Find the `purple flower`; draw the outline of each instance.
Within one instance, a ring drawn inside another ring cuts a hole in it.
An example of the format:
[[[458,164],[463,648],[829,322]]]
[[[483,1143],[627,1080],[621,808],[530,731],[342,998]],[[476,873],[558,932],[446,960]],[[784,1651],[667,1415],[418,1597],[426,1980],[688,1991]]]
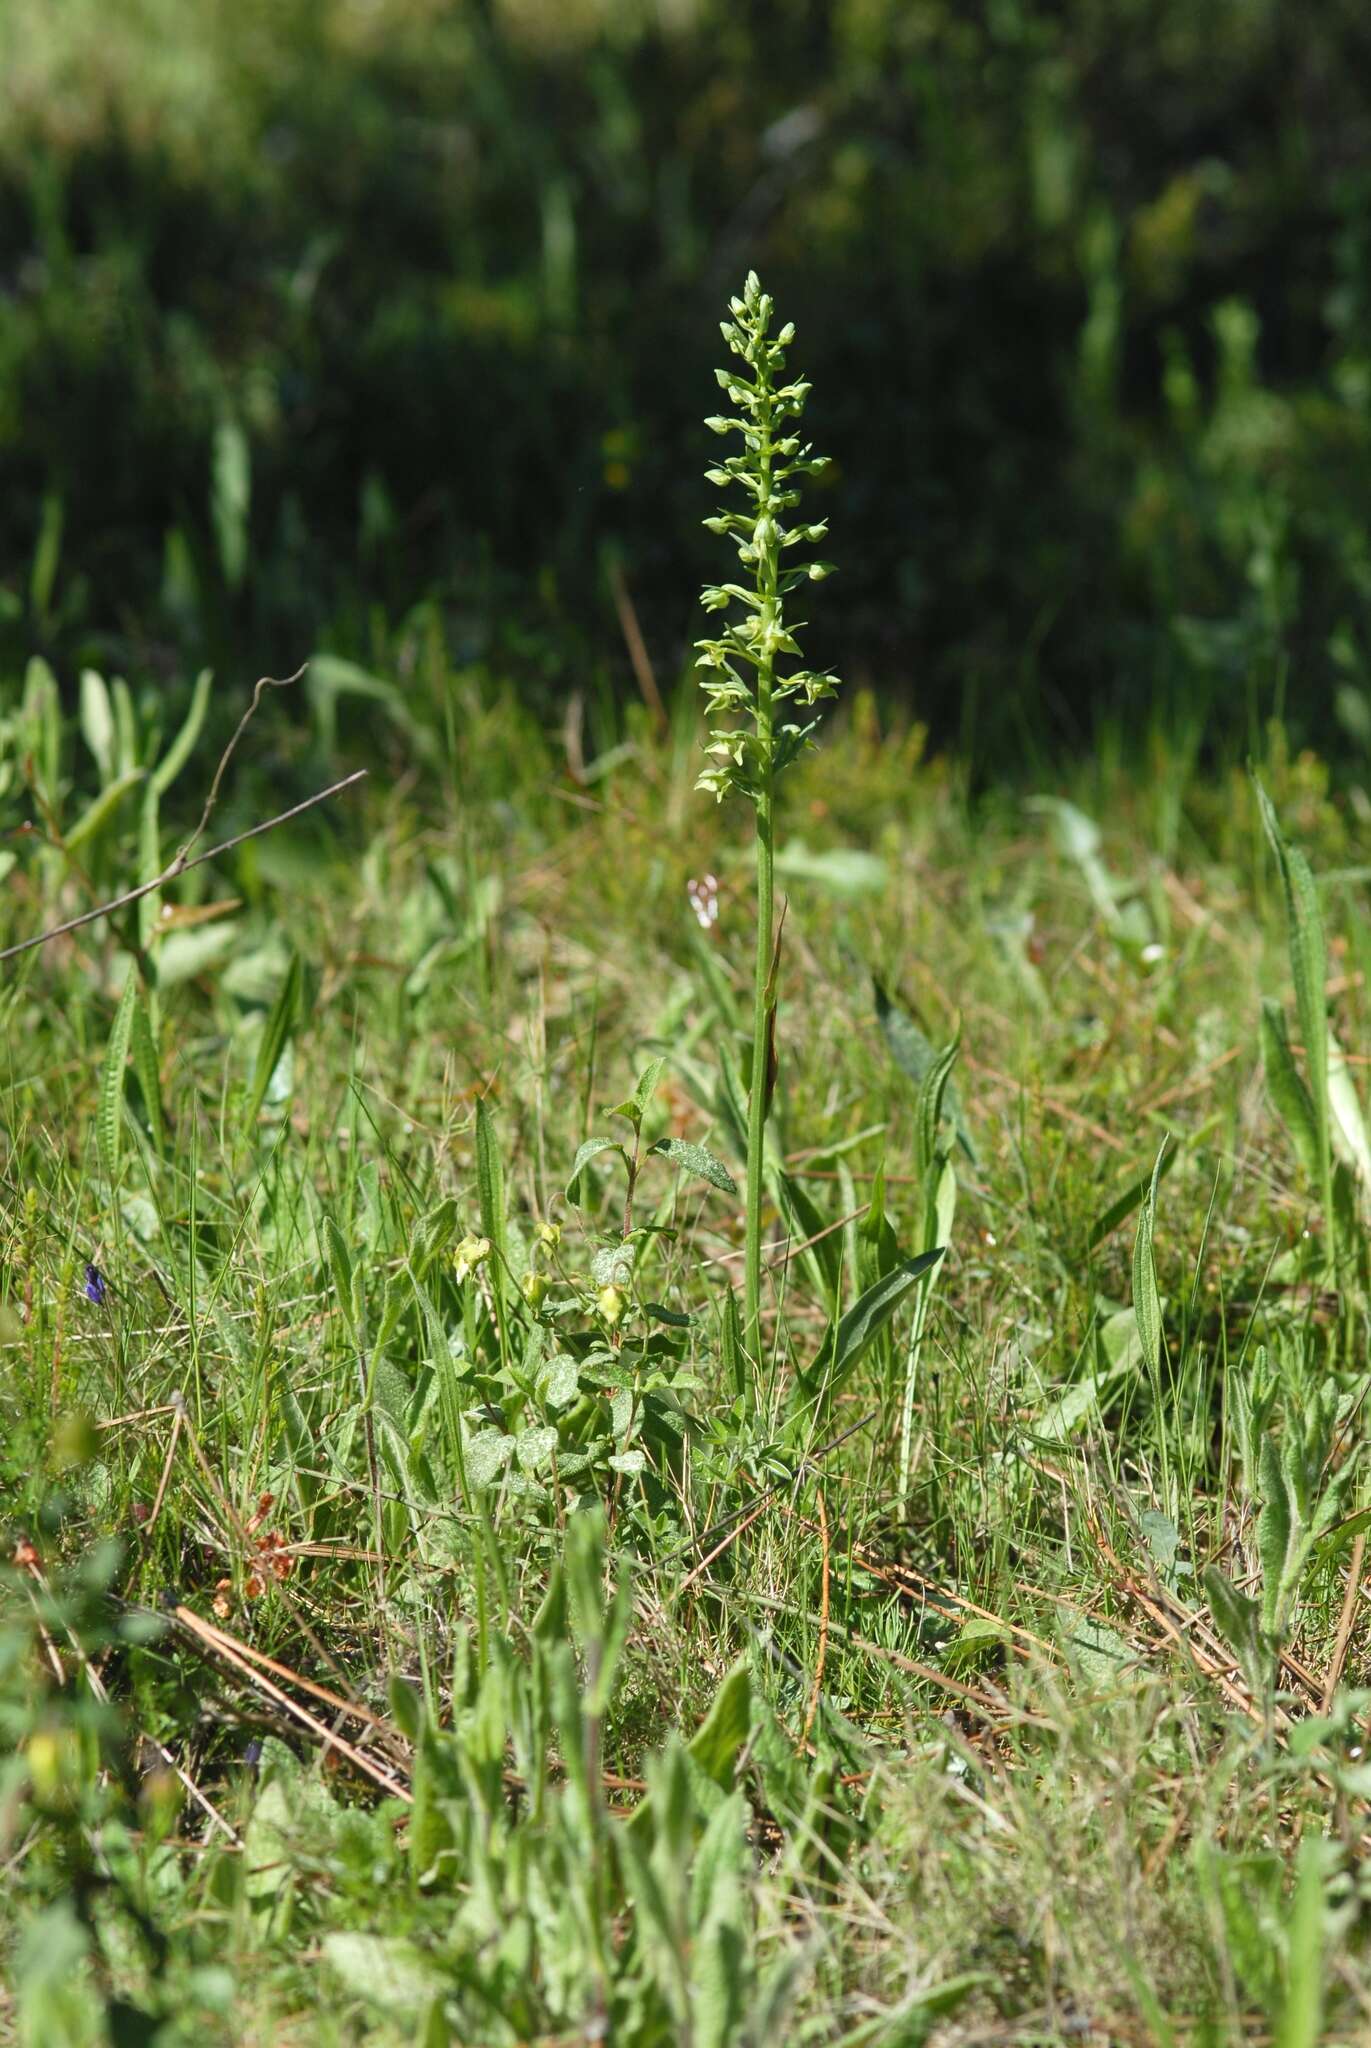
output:
[[[106,1281],[98,1267],[92,1263],[87,1263],[85,1267],[85,1276],[84,1293],[87,1299],[97,1306],[103,1305],[107,1295]]]

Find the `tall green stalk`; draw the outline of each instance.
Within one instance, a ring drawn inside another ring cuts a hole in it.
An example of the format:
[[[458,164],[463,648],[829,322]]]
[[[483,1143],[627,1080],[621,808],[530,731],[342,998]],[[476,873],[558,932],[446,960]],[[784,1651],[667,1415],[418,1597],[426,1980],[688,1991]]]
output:
[[[769,1105],[776,997],[774,966],[774,789],[778,775],[809,743],[817,721],[779,722],[776,713],[790,701],[809,707],[837,691],[835,676],[781,664],[799,661],[800,650],[785,617],[785,597],[803,582],[822,580],[831,566],[818,560],[786,566],[785,550],[823,538],[827,522],[784,525],[781,517],[800,502],[795,480],[828,466],[786,428],[803,414],[809,383],[779,381],[795,330],[789,323],[772,338],[773,301],[750,272],[741,298],[732,299],[722,335],[743,369],[722,368],[715,375],[737,413],[712,417],[705,423],[718,434],[741,433],[743,449],[706,473],[719,486],[738,485],[750,501],[743,511],[726,511],[704,522],[710,530],[733,538],[747,581],[706,587],[701,596],[707,612],[733,612],[716,637],[697,642],[709,717],[728,721],[711,728],[707,750],[713,759],[698,781],[720,799],[730,791],[745,795],[754,807],[757,863],[757,918],[747,1171],[744,1345],[755,1365],[761,1362],[761,1217],[765,1127]]]

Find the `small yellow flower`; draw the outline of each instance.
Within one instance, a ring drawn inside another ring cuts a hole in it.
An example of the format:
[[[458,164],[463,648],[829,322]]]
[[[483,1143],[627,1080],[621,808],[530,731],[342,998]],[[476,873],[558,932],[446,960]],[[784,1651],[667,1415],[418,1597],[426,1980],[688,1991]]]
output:
[[[618,1287],[610,1285],[601,1289],[597,1296],[597,1308],[604,1322],[611,1328],[615,1327],[621,1319],[625,1305],[625,1297]]]
[[[73,1802],[79,1770],[79,1751],[75,1740],[69,1731],[38,1730],[30,1737],[24,1750],[33,1797],[40,1807],[50,1810],[69,1807]]]
[[[456,1277],[459,1282],[463,1281],[489,1257],[491,1246],[489,1239],[468,1234],[458,1245],[454,1254]]]
[[[522,1284],[523,1293],[532,1308],[536,1311],[540,1308],[549,1290],[549,1283],[545,1276],[531,1270],[524,1277]]]

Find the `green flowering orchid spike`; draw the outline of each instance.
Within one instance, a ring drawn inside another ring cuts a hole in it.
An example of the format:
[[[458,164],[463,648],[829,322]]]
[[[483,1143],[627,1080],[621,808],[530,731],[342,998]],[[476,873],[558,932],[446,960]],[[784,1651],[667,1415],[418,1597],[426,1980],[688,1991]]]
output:
[[[704,521],[709,530],[733,538],[745,580],[706,586],[701,597],[707,613],[733,613],[715,636],[696,642],[709,720],[727,720],[710,730],[707,751],[712,758],[697,782],[721,799],[729,790],[746,795],[758,808],[768,806],[775,777],[810,741],[816,722],[784,717],[786,705],[808,708],[837,692],[837,677],[804,668],[794,628],[786,619],[786,598],[802,584],[822,580],[832,569],[824,560],[794,560],[790,551],[820,542],[827,530],[827,522],[783,522],[801,500],[796,480],[828,466],[792,429],[802,416],[810,384],[785,380],[785,357],[795,331],[789,323],[772,337],[773,302],[752,272],[721,333],[744,370],[720,369],[716,378],[738,412],[709,418],[705,423],[718,435],[741,434],[742,448],[705,473],[719,487],[738,486],[744,502]]]
[[[773,938],[774,792],[775,778],[811,741],[816,722],[801,713],[837,691],[837,678],[804,667],[796,635],[800,625],[786,618],[786,599],[802,584],[823,579],[831,565],[794,554],[822,540],[827,523],[786,522],[800,501],[798,480],[827,466],[794,431],[811,387],[803,380],[786,381],[785,358],[795,331],[789,323],[772,336],[773,302],[750,272],[741,297],[732,299],[722,336],[742,367],[715,373],[737,413],[714,416],[705,423],[720,436],[741,435],[741,451],[729,454],[706,475],[722,488],[735,486],[742,499],[704,524],[734,542],[743,573],[741,580],[706,587],[701,597],[707,612],[725,617],[716,635],[696,643],[711,727],[706,750],[711,759],[697,783],[721,798],[730,791],[745,795],[754,806],[757,853],[757,918],[744,1262],[744,1348],[759,1374],[762,1365],[761,1230],[764,1134],[775,1068],[776,975],[780,955]]]

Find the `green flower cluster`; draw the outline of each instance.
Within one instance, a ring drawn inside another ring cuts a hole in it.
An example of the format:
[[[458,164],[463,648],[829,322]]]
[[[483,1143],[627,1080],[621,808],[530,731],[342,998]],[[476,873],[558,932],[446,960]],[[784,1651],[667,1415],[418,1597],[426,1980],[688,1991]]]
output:
[[[786,351],[795,336],[792,323],[770,337],[774,303],[751,272],[741,297],[730,300],[732,319],[722,324],[724,340],[746,370],[719,369],[717,379],[739,414],[714,416],[705,423],[718,434],[741,433],[743,450],[705,473],[713,484],[740,486],[749,502],[743,511],[728,510],[703,522],[712,531],[732,537],[750,581],[706,586],[701,599],[707,612],[742,609],[716,636],[697,643],[709,718],[731,721],[710,731],[707,752],[714,757],[697,782],[720,797],[732,789],[764,804],[776,775],[806,746],[817,722],[778,722],[777,709],[790,700],[808,707],[836,693],[837,677],[800,667],[781,674],[777,662],[801,659],[795,630],[785,618],[785,598],[802,583],[824,579],[832,567],[819,559],[787,566],[784,558],[793,547],[820,541],[828,523],[781,523],[801,499],[794,480],[828,466],[788,428],[801,417],[811,385],[805,381],[783,382]]]

